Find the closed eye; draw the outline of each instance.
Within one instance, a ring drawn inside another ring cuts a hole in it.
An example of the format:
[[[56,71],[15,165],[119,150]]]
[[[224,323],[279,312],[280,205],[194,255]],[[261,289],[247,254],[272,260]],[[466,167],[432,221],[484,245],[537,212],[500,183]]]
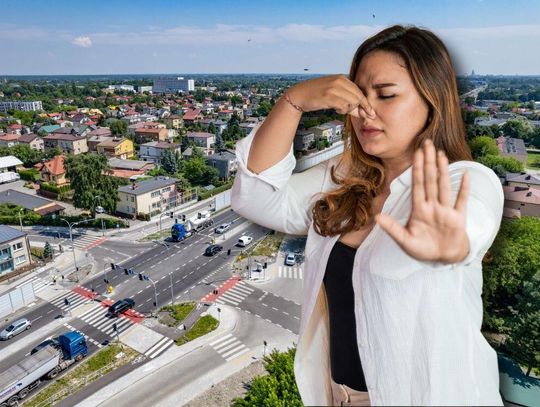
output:
[[[397,95],[387,95],[389,96],[380,95],[379,98],[384,99],[388,99],[393,97]]]

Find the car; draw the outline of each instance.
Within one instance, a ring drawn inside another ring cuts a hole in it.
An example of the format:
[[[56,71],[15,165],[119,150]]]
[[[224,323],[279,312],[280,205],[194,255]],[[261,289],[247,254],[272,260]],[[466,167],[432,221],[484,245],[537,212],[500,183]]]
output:
[[[245,236],[241,236],[236,244],[236,246],[241,247],[245,247],[251,243],[253,239],[252,237],[244,235]]]
[[[285,261],[285,265],[290,266],[291,266],[295,265],[296,261],[296,256],[294,253],[290,252],[289,252],[286,257]]]
[[[214,231],[217,234],[221,234],[225,232],[230,229],[230,223],[224,223],[215,228]]]
[[[40,350],[48,346],[52,346],[56,349],[60,349],[60,344],[57,337],[53,338],[51,338],[46,340],[42,342],[31,350],[30,354],[32,355],[36,353]]]
[[[17,320],[4,329],[0,334],[0,340],[8,340],[22,332],[31,328],[31,322],[25,318]]]
[[[135,304],[134,300],[130,298],[124,298],[126,299],[119,300],[110,306],[109,307],[107,315],[110,317],[116,317],[120,314],[130,309],[134,308]]]
[[[221,245],[213,244],[209,246],[206,249],[204,254],[207,256],[212,256],[217,253],[221,251],[223,248]]]

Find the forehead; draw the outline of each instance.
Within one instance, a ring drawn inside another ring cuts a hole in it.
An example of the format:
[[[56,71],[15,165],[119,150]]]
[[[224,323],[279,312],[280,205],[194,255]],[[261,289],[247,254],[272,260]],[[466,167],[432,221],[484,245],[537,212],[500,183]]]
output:
[[[357,70],[354,82],[359,85],[367,85],[375,83],[388,82],[392,82],[398,84],[403,84],[412,83],[410,76],[406,68],[405,63],[399,55],[384,51],[372,51],[363,58]]]

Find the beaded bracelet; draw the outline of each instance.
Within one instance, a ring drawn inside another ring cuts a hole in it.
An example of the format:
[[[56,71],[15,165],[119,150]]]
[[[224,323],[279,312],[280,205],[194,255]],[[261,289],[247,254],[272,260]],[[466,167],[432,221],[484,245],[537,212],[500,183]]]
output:
[[[301,107],[296,105],[291,101],[289,96],[287,92],[283,92],[285,93],[283,94],[286,101],[297,110],[301,112],[305,112]]]

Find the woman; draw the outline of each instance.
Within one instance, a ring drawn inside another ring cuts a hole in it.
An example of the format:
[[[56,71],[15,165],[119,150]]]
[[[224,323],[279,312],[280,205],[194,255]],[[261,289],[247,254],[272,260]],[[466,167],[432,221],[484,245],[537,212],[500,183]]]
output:
[[[302,82],[288,89],[256,132],[237,144],[238,171],[233,188],[232,209],[260,225],[291,234],[306,234],[303,306],[294,373],[303,402],[307,405],[503,405],[498,390],[497,356],[480,332],[482,317],[482,258],[494,240],[501,221],[504,198],[498,177],[488,168],[472,161],[465,139],[454,70],[445,46],[432,32],[414,27],[392,26],[363,42],[353,58],[349,78],[339,75],[321,77]],[[291,177],[295,165],[292,144],[302,112],[332,108],[347,115],[343,153]]]

